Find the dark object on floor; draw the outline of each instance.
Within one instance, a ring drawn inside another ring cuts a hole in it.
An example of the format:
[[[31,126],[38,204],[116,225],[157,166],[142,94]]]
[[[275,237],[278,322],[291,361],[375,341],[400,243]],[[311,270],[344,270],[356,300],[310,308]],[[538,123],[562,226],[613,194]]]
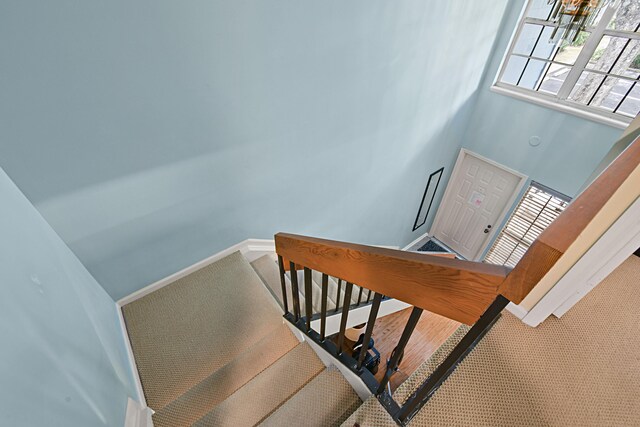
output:
[[[639,257],[640,257],[640,248],[638,248],[634,254]]]
[[[433,241],[429,240],[428,242],[419,248],[418,247],[418,251],[429,252],[450,252]]]
[[[367,349],[363,363],[363,366],[370,371],[374,376],[377,372],[380,361],[380,354],[374,346],[374,342],[373,338],[371,338]],[[358,340],[354,345],[353,350],[352,357],[358,361],[360,353],[363,349],[364,334],[361,334]],[[372,354],[367,350],[371,350]]]

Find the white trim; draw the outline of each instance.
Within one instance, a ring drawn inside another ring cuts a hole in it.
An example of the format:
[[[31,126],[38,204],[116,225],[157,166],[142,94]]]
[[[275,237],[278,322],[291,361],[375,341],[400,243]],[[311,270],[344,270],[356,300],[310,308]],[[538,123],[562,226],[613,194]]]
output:
[[[336,360],[336,358],[312,340],[308,340],[306,336],[288,321],[283,321],[300,342],[306,342],[312,349],[327,368],[334,367],[338,369],[345,379],[363,402],[371,396],[372,394],[364,382],[354,373],[347,367],[340,362]]]
[[[408,250],[415,245],[420,242],[424,239],[430,237],[430,234],[427,232],[422,235],[404,247],[400,250],[406,251]]]
[[[522,320],[528,313],[529,312],[520,306],[513,303],[509,303],[505,309],[514,315],[518,318]]]
[[[153,427],[153,423],[152,418],[153,411],[152,409],[142,405],[134,400],[130,398],[128,398],[126,413],[125,418],[124,427]]]
[[[365,306],[349,310],[349,315],[347,319],[347,324],[346,328],[350,328],[357,325],[365,323],[368,321],[371,306],[370,304]],[[378,314],[376,318],[379,318],[405,309],[411,307],[411,305],[396,299],[389,299],[381,302]],[[340,312],[326,317],[326,336],[339,332],[341,316]],[[317,319],[311,322],[312,329],[316,330],[320,330],[320,319]]]
[[[144,393],[134,356],[130,340],[124,319],[121,306],[116,302],[116,308],[119,320],[120,329],[124,339],[127,356],[134,381],[134,385],[136,392],[138,401],[143,407],[147,407],[146,399]]]
[[[147,295],[167,285],[233,253],[239,251],[246,256],[250,263],[264,254],[262,253],[274,252],[275,248],[273,240],[259,239],[247,239],[177,272],[145,287],[117,301],[118,306],[123,306]]]
[[[565,313],[635,251],[640,245],[640,197],[632,204],[600,238],[558,282],[529,312],[522,320],[529,326],[537,326],[549,316],[554,314],[559,317]]]
[[[528,180],[528,176],[521,173],[497,162],[480,155],[465,148],[461,148],[452,172],[449,179],[444,195],[436,213],[434,221],[428,234],[434,237],[442,221],[443,206],[447,206],[453,196],[451,185],[454,181],[464,160],[465,156],[472,156],[495,167],[513,175],[520,179],[513,192],[505,204],[505,206],[495,222],[496,225],[503,224],[507,215],[511,210],[522,190]],[[481,257],[494,239],[500,228],[495,225],[485,238],[484,243],[470,260],[479,262]]]
[[[494,85],[490,87],[490,91],[503,95],[529,102],[558,111],[576,116],[585,119],[617,128],[622,129],[628,127],[629,123],[622,120],[612,118],[593,112],[588,111],[560,102],[560,100],[552,100],[542,96],[533,92],[529,93],[525,93],[521,91],[503,86]]]

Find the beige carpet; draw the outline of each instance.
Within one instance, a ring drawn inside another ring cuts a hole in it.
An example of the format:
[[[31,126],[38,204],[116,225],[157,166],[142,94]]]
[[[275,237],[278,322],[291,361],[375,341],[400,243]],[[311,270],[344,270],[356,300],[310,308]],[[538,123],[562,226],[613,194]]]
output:
[[[331,427],[338,426],[359,407],[362,402],[337,368],[333,367],[325,370],[310,382],[295,395],[281,406],[259,426],[264,427],[301,426],[308,427]]]
[[[237,252],[123,307],[123,313],[137,366],[148,405],[158,411],[240,355],[263,338],[282,326],[282,312],[242,254]]]
[[[508,313],[503,316],[485,338],[462,363],[409,425],[450,426],[623,426],[640,425],[640,308],[640,258],[632,256],[562,318],[550,318],[537,328],[530,328]],[[370,399],[342,425],[352,427],[356,422],[361,426],[396,426],[375,399]],[[405,398],[418,382],[414,376],[406,387],[397,392],[398,399]],[[433,360],[420,370],[423,378],[434,368]],[[458,337],[454,337],[447,345],[452,345]],[[443,356],[441,351],[435,357]]]

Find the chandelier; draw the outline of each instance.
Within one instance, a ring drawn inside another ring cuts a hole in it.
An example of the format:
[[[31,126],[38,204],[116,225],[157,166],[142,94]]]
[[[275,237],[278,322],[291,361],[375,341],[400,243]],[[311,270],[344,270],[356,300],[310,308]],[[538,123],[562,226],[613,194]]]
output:
[[[592,25],[599,15],[601,10],[609,4],[614,2],[611,0],[548,0],[548,4],[552,5],[552,11],[550,17],[557,25],[550,38],[555,41],[559,40],[575,42],[580,32],[585,30],[586,27]]]

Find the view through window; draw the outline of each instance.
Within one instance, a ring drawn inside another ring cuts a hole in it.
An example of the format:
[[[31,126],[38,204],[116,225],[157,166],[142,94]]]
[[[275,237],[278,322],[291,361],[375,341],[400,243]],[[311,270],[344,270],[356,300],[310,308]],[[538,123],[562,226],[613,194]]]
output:
[[[551,37],[558,24],[551,19],[554,2],[547,0],[529,0],[523,17],[520,22],[496,83],[498,87],[618,120],[628,122],[640,112],[640,0],[622,0],[618,2],[609,2],[609,6],[601,8],[593,23],[568,41],[559,40],[559,36]]]

